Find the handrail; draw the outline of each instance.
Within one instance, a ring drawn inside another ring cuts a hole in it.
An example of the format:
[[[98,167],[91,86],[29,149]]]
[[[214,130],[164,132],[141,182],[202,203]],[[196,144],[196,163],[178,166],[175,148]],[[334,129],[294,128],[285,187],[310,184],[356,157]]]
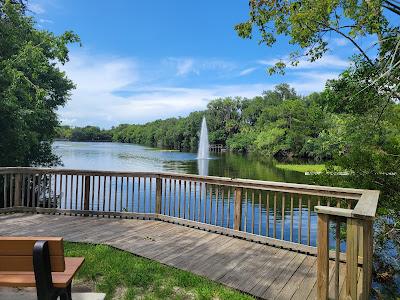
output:
[[[341,289],[349,299],[355,299],[359,294],[363,300],[368,298],[372,280],[372,228],[378,204],[379,191],[267,181],[163,172],[137,172],[18,167],[2,167],[0,171],[0,194],[7,205],[0,209],[0,213],[18,212],[55,213],[111,216],[129,218],[149,218],[190,226],[247,239],[275,246],[317,255],[318,299],[329,299],[329,260],[335,258],[335,297],[339,299],[339,266],[340,261],[346,261],[346,289]],[[346,223],[346,253],[341,253],[341,223]],[[331,222],[336,224],[336,242],[335,251],[330,250]],[[362,284],[357,288],[359,265],[362,269]],[[312,235],[312,227],[316,232],[316,237]]]
[[[0,169],[0,174],[15,173],[37,173],[56,174],[80,175],[103,176],[151,176],[155,178],[168,177],[172,177],[176,179],[189,180],[195,180],[213,184],[229,185],[235,187],[248,187],[273,190],[291,193],[302,193],[311,195],[360,200],[361,196],[371,190],[356,189],[302,184],[281,182],[231,178],[227,177],[207,176],[167,172],[141,172],[119,171],[86,170],[76,169],[46,168],[17,167],[4,167]]]

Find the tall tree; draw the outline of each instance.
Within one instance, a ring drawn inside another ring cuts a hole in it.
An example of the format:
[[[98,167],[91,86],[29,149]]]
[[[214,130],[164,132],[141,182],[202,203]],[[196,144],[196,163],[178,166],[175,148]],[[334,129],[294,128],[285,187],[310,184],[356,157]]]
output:
[[[69,31],[59,36],[47,31],[36,29],[34,19],[26,14],[26,4],[22,1],[0,0],[0,133],[0,166],[54,165],[58,163],[58,158],[52,153],[51,144],[58,121],[56,110],[65,104],[69,97],[74,85],[60,69],[59,65],[68,62],[68,50],[67,45],[79,41],[78,35]]]

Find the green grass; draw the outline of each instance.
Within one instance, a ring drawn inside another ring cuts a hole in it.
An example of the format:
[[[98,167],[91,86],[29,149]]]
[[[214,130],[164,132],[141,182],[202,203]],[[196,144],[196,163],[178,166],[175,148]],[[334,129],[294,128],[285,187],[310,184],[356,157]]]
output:
[[[92,288],[96,291],[106,293],[106,299],[150,299],[254,299],[251,297],[200,276],[184,271],[173,268],[151,260],[136,256],[128,252],[118,250],[109,246],[65,242],[65,256],[85,256],[85,262],[78,274],[74,283],[79,286],[88,286]]]
[[[280,169],[294,171],[305,173],[306,172],[321,172],[325,170],[325,165],[323,164],[277,164],[276,167]]]

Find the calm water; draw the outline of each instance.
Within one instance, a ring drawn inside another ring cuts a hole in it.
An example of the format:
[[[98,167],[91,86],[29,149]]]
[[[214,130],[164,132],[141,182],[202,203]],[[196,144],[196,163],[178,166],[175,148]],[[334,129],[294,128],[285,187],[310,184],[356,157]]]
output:
[[[198,174],[200,168],[208,169],[208,175],[229,177],[234,178],[242,178],[266,180],[288,182],[307,183],[309,178],[301,173],[277,169],[272,162],[261,162],[255,158],[232,154],[225,153],[219,154],[212,154],[210,160],[206,161],[207,166],[198,165],[197,157],[197,153],[179,152],[155,149],[133,144],[86,142],[74,142],[56,141],[53,146],[55,153],[59,155],[65,168],[123,171],[164,171],[194,174]]]

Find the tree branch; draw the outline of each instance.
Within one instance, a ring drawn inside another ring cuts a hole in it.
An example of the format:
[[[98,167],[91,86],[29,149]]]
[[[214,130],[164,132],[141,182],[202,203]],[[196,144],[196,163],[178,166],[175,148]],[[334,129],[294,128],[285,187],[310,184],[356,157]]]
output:
[[[360,46],[349,36],[337,29],[325,23],[324,23],[317,21],[317,25],[318,24],[327,28],[337,33],[350,41],[360,52],[365,58],[372,67],[374,64],[372,61]]]

